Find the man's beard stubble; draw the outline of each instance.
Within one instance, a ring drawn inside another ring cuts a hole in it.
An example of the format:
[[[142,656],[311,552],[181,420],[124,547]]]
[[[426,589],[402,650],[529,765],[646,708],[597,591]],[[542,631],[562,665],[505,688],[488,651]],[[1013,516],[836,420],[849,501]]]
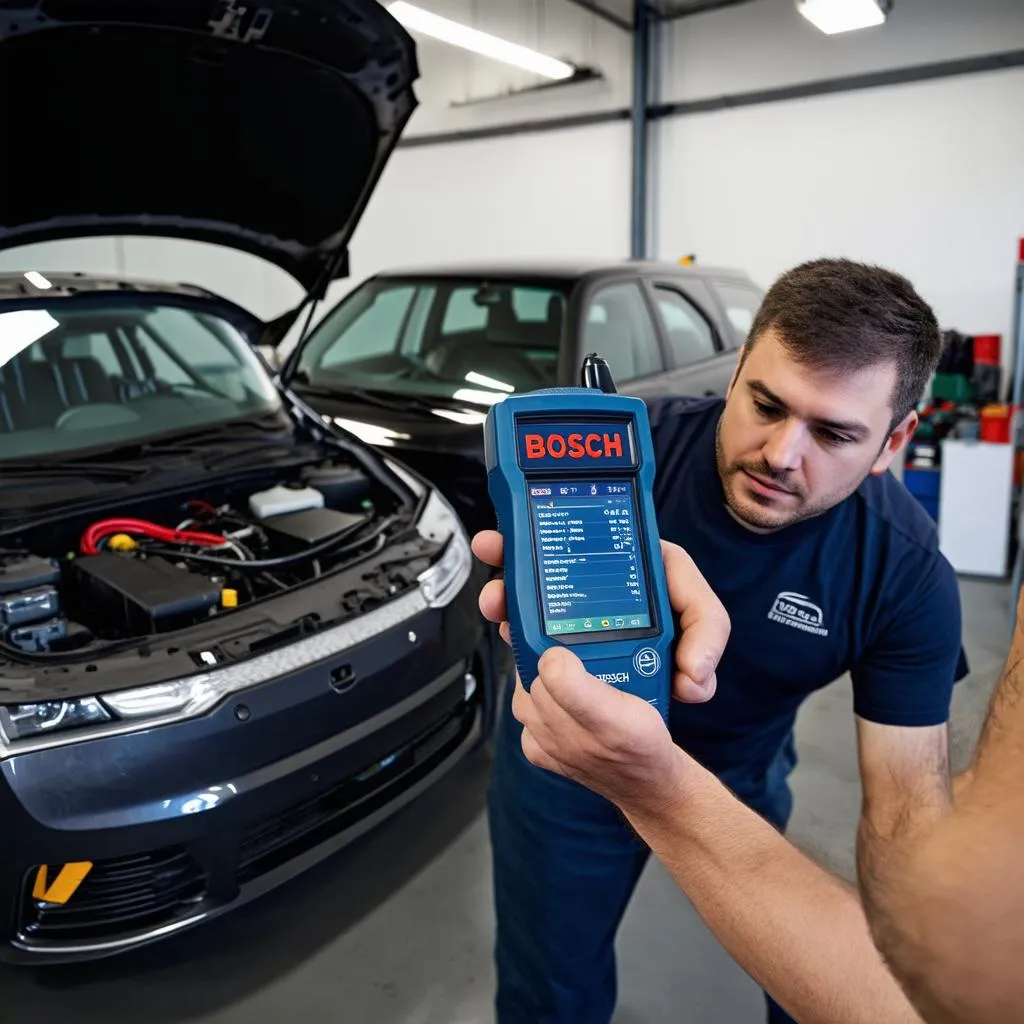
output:
[[[778,530],[821,514],[838,502],[828,501],[821,503],[808,503],[805,494],[799,489],[793,489],[792,485],[786,478],[788,474],[776,472],[763,458],[756,464],[738,463],[727,465],[721,441],[722,428],[725,411],[723,411],[716,426],[715,445],[716,465],[726,503],[731,514],[741,522],[757,530]],[[788,515],[775,513],[767,509],[760,515],[756,509],[741,508],[735,498],[732,485],[736,477],[743,470],[758,475],[792,491],[799,500],[799,504]]]

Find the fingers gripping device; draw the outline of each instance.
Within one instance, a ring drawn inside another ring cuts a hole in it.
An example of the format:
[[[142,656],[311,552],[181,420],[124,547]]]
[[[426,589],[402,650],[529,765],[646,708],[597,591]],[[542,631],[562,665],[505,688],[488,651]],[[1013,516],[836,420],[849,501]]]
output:
[[[512,648],[521,681],[529,689],[543,650],[558,644],[572,648],[593,675],[654,705],[667,720],[671,689],[674,626],[652,497],[655,463],[646,405],[642,400],[616,394],[605,361],[588,355],[582,369],[583,386],[513,394],[490,408],[484,430],[489,490],[504,543],[504,573]]]

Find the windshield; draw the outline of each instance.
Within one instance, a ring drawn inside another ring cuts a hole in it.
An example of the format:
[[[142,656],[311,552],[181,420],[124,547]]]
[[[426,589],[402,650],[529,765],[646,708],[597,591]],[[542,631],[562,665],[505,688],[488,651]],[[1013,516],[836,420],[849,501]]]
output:
[[[121,446],[152,437],[280,411],[279,395],[264,368],[238,327],[204,306],[178,305],[172,300],[84,296],[61,300],[0,306],[0,462],[50,454],[73,458],[76,452]]]
[[[301,381],[334,389],[361,388],[464,402],[486,406],[513,392],[555,385],[561,335],[567,299],[561,285],[428,279],[382,279],[368,282],[341,302],[313,332],[299,354],[297,369]]]

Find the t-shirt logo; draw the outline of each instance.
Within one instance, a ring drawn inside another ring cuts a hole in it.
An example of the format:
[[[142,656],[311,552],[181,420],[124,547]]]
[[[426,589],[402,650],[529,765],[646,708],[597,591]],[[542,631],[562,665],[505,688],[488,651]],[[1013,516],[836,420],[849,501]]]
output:
[[[816,635],[826,637],[829,632],[824,623],[824,616],[821,607],[810,600],[807,596],[792,592],[782,592],[776,598],[768,614],[769,620]]]

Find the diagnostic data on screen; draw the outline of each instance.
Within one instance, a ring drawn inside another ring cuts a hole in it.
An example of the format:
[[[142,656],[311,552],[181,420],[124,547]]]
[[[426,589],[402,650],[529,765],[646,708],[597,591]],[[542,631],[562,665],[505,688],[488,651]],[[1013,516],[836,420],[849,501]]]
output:
[[[650,609],[638,536],[640,528],[632,484],[624,482],[583,482],[545,484],[528,482],[532,524],[538,563],[545,634],[553,636],[645,629],[651,626]]]

